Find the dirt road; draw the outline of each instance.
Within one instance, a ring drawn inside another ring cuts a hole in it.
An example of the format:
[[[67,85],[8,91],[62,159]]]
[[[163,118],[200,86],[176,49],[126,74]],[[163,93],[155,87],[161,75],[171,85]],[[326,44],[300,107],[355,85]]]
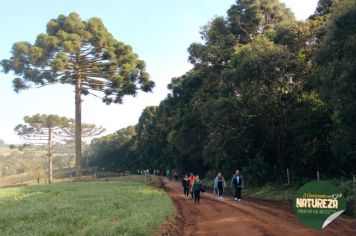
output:
[[[309,235],[343,235],[347,236],[356,235],[356,220],[340,217],[331,223],[324,230],[312,230],[302,225],[293,214],[290,204],[278,203],[246,199],[242,199],[240,202],[234,201],[231,197],[227,197],[223,200],[217,200],[213,194],[206,192],[201,194],[202,198],[199,205],[195,205],[191,198],[185,199],[181,190],[180,183],[163,179],[164,188],[168,193],[176,205],[182,220],[182,235],[187,236],[192,235],[196,236],[201,235],[215,236],[219,235],[224,236],[249,235],[247,236],[262,235]]]

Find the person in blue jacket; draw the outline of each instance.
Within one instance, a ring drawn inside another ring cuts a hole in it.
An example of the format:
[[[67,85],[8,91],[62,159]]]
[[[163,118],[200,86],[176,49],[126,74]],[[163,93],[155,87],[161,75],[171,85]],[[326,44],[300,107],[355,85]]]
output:
[[[244,185],[244,181],[242,175],[240,175],[240,171],[238,170],[236,170],[236,171],[232,178],[231,182],[231,186],[235,187],[234,188],[234,200],[236,201],[240,201],[241,199],[241,192],[242,188]]]

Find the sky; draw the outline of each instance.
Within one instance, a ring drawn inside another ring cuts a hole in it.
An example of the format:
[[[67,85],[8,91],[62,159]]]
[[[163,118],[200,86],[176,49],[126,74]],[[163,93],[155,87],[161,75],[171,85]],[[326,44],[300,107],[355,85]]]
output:
[[[193,67],[187,62],[188,56],[187,49],[191,43],[201,41],[199,32],[203,26],[216,16],[226,16],[226,11],[236,0],[152,0],[148,1],[140,0],[104,0],[100,1],[92,0],[26,0],[9,0],[1,2],[0,15],[0,60],[9,58],[12,44],[18,41],[27,41],[33,43],[38,33],[44,33],[47,22],[61,14],[67,15],[71,12],[77,12],[84,21],[94,16],[101,18],[109,31],[118,40],[132,46],[135,53],[146,62],[148,71],[156,86],[152,93],[140,93],[135,97],[124,97],[124,104],[117,104],[105,105],[98,97],[88,96],[83,96],[82,121],[106,128],[106,134],[114,132],[129,125],[135,125],[142,111],[146,106],[157,105],[165,98],[168,93],[167,86],[172,78],[182,75]],[[0,138],[8,144],[18,144],[23,142],[14,132],[14,127],[18,124],[23,123],[23,117],[27,115],[42,114],[56,114],[74,119],[74,87],[70,85],[54,85],[22,91],[18,94],[13,91],[12,84],[13,74],[5,74],[0,71]],[[282,0],[294,13],[298,20],[303,20],[313,13],[318,0]]]

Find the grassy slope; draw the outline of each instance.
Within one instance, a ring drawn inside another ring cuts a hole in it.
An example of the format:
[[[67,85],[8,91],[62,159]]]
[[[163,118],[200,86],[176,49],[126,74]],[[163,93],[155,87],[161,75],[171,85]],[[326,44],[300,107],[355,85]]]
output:
[[[174,212],[174,208],[168,196],[163,192],[146,186],[142,183],[129,181],[101,181],[97,182],[60,183],[51,185],[36,185],[27,187],[2,189],[0,191],[0,235],[148,235],[158,228],[161,223]]]

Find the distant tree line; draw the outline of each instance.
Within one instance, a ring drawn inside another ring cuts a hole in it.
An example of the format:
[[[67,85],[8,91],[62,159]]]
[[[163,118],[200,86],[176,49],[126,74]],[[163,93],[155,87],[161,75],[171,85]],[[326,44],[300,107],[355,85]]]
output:
[[[238,0],[227,10],[227,16],[213,18],[203,29],[201,33],[204,43],[194,43],[188,48],[190,61],[195,67],[183,75],[173,79],[169,85],[170,93],[157,107],[148,107],[144,109],[137,125],[122,129],[113,134],[94,140],[85,155],[92,160],[92,164],[108,169],[136,169],[147,168],[164,169],[168,168],[188,172],[192,171],[202,174],[208,174],[217,171],[230,173],[236,168],[241,168],[252,184],[284,180],[286,168],[290,170],[293,179],[314,178],[317,170],[324,176],[335,177],[348,177],[356,171],[356,2],[352,0],[320,0],[314,14],[305,21],[297,21],[289,9],[276,0]]]

